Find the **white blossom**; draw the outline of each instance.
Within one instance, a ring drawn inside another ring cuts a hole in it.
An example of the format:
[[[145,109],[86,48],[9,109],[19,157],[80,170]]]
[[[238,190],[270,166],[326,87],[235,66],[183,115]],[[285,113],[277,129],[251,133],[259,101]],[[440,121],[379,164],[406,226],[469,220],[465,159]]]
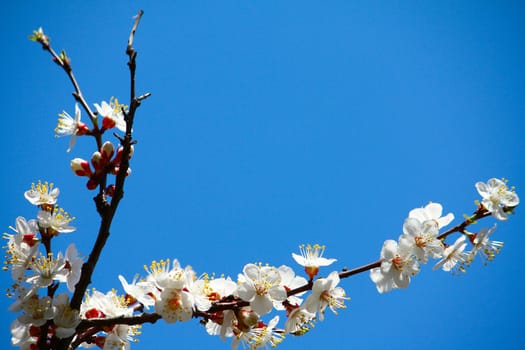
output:
[[[53,310],[53,321],[56,326],[55,332],[58,338],[66,338],[71,336],[75,334],[75,330],[81,320],[79,315],[79,311],[70,308],[69,303],[69,298],[67,294],[63,293],[54,297],[52,302]]]
[[[442,205],[438,203],[431,202],[422,208],[417,208],[410,211],[408,217],[411,218],[418,219],[422,223],[428,220],[434,220],[437,224],[439,229],[440,229],[447,225],[454,219],[454,214],[450,213],[442,217]]]
[[[77,135],[84,135],[89,131],[87,125],[80,121],[81,117],[81,111],[77,102],[75,105],[75,118],[73,118],[64,110],[59,116],[57,127],[55,129],[55,136],[58,137],[64,136],[71,135],[69,146],[66,152],[70,152],[74,145]]]
[[[305,271],[311,280],[315,276],[316,276],[321,266],[329,266],[338,259],[327,259],[322,256],[326,247],[318,244],[310,245],[311,244],[299,246],[301,255],[296,254],[292,252],[292,256],[297,263],[305,268]]]
[[[465,235],[461,235],[455,242],[453,245],[446,247],[443,253],[443,258],[434,266],[434,270],[441,268],[445,271],[450,271],[456,268],[461,271],[465,270],[462,265],[467,259],[468,255],[464,251],[467,245],[465,241],[466,237]]]
[[[249,302],[253,310],[260,315],[266,314],[272,310],[274,302],[281,302],[287,299],[287,294],[286,290],[281,284],[281,278],[278,270],[274,267],[251,264],[247,264],[243,269],[243,274],[239,274],[239,285],[237,293],[241,299]]]
[[[489,238],[496,229],[496,225],[489,229],[483,228],[476,234],[468,235],[473,245],[472,251],[470,253],[468,257],[468,261],[472,261],[476,255],[481,255],[485,262],[493,260],[500,251],[504,244],[503,242],[499,241],[494,241]]]
[[[412,252],[414,255],[421,263],[426,264],[429,257],[436,259],[441,257],[444,249],[443,243],[438,238],[438,223],[434,220],[427,220],[421,223],[418,219],[412,218],[407,218],[403,225],[403,235],[400,236],[399,241],[403,241],[403,245],[412,247]]]
[[[285,332],[295,335],[302,335],[309,331],[312,327],[313,329],[316,314],[308,311],[303,307],[299,307],[291,311],[289,315],[285,325]]]
[[[407,288],[410,282],[410,278],[418,274],[420,269],[419,265],[411,253],[411,246],[407,244],[405,240],[402,240],[399,245],[396,241],[391,240],[387,240],[383,245],[380,256],[381,260],[381,267],[373,268],[370,272],[370,277],[375,284],[379,293],[389,292],[394,288]]]
[[[497,220],[506,220],[508,216],[503,207],[513,208],[519,204],[519,198],[513,190],[509,190],[505,182],[495,178],[491,178],[485,183],[481,182],[477,182],[475,186],[482,198],[482,204]]]
[[[337,315],[337,308],[345,308],[344,301],[349,300],[343,288],[337,286],[340,280],[339,273],[336,271],[331,272],[327,278],[320,278],[314,281],[311,293],[306,300],[304,306],[307,311],[311,313],[318,313],[321,321],[324,319],[324,313],[327,306]]]
[[[52,183],[38,181],[36,185],[33,183],[30,190],[26,191],[24,194],[25,198],[32,204],[37,206],[46,205],[54,205],[60,192],[58,188],[54,187],[54,184]]]
[[[49,320],[53,318],[53,311],[51,303],[52,301],[49,296],[45,296],[41,298],[37,295],[33,295],[21,303],[21,307],[24,313],[18,317],[18,321],[25,324],[31,324],[37,326],[41,326]]]
[[[51,211],[43,210],[38,213],[38,220],[39,226],[43,228],[47,228],[51,229],[53,234],[64,233],[69,233],[75,231],[76,228],[68,224],[75,219],[66,212],[61,208],[56,207]]]

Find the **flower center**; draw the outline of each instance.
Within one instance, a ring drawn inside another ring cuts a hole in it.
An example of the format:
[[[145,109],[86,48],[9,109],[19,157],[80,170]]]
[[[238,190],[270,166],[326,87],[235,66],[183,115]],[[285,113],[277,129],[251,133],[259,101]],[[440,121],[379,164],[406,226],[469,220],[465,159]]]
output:
[[[394,267],[398,270],[403,270],[404,266],[404,262],[403,258],[398,255],[392,260]]]
[[[427,242],[423,236],[416,236],[415,239],[415,243],[418,247],[422,248],[426,246]]]
[[[319,267],[317,266],[305,266],[305,268],[304,268],[306,273],[310,278],[311,279],[317,275],[319,271]]]

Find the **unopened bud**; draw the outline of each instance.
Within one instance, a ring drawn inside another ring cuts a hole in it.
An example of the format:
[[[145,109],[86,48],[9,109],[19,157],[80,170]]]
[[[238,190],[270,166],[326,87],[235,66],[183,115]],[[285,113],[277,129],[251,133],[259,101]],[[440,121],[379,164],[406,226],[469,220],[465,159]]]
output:
[[[33,41],[41,43],[43,45],[49,45],[50,39],[49,37],[44,34],[42,27],[41,26],[38,30],[34,30],[32,35],[28,38],[32,41]]]
[[[96,151],[97,152],[94,152],[91,158],[91,162],[95,170],[95,172],[99,172],[105,165],[106,164],[102,155],[100,152]]]
[[[109,161],[113,155],[114,153],[114,147],[111,142],[107,141],[106,141],[102,146],[101,152],[106,160]]]
[[[90,190],[93,190],[97,188],[98,186],[98,181],[95,179],[91,179],[86,183],[86,187]]]
[[[61,61],[61,65],[68,70],[72,69],[71,68],[71,64],[70,66],[71,61],[69,57],[67,55],[65,51],[66,50],[62,50],[59,55],[60,61]]]
[[[71,168],[74,173],[78,176],[90,176],[92,173],[88,162],[87,161],[80,158],[76,158],[72,160],[71,159],[70,166]]]
[[[249,308],[243,308],[238,312],[237,316],[238,320],[238,327],[241,331],[246,332],[250,330],[251,328],[257,324],[259,320],[259,316],[256,312]]]

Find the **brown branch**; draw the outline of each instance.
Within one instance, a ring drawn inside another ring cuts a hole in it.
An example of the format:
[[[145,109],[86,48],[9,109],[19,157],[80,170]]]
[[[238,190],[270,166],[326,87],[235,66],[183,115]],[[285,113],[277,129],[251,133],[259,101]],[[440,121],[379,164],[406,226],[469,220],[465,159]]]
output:
[[[342,278],[347,278],[353,275],[361,273],[381,266],[381,264],[382,260],[380,259],[378,260],[373,262],[354,269],[343,271],[339,273],[339,277]]]
[[[132,139],[132,128],[135,111],[139,107],[140,103],[135,97],[135,61],[136,53],[133,48],[128,45],[132,43],[134,34],[143,11],[139,11],[139,14],[136,19],[132,29],[126,52],[130,57],[128,64],[130,68],[131,92],[130,111],[125,115],[126,125],[126,133],[121,142],[123,149],[121,164],[116,178],[114,195],[109,206],[106,200],[104,192],[105,184],[100,183],[100,191],[95,200],[97,206],[97,210],[101,216],[101,221],[97,237],[87,262],[83,264],[79,281],[75,286],[75,290],[71,299],[70,306],[73,309],[79,310],[83,298],[88,286],[91,282],[91,278],[102,251],[109,237],[111,224],[118,207],[120,201],[123,197],[124,191],[124,185],[129,165],[129,158],[131,151],[131,146],[134,142]],[[63,350],[67,349],[71,342],[73,337],[60,340],[57,349]]]
[[[96,319],[82,320],[80,324],[76,328],[77,332],[85,330],[89,328],[95,328],[99,330],[119,324],[124,325],[138,325],[146,323],[155,323],[162,317],[155,313],[144,313],[137,316],[123,316],[112,318],[100,319]]]
[[[95,139],[98,151],[102,148],[102,133],[98,125],[98,119],[95,113],[92,111],[83,95],[78,82],[74,75],[70,60],[63,51],[61,55],[58,55],[49,43],[49,39],[45,36],[45,40],[38,40],[42,44],[42,48],[50,53],[53,58],[53,61],[63,69],[69,78],[75,90],[72,94],[76,101],[80,103],[88,115],[93,125],[93,131],[87,135],[93,136]],[[106,180],[106,175],[104,174],[100,181],[100,185],[98,197],[95,201],[97,205],[97,210],[101,216],[100,202],[104,202],[104,192]]]
[[[129,165],[129,160],[132,138],[131,132],[133,121],[133,116],[138,105],[133,104],[133,100],[129,113],[126,122],[126,135],[123,141],[124,150],[120,167],[116,180],[115,193],[110,206],[105,206],[97,238],[89,258],[87,262],[83,265],[80,279],[75,288],[75,291],[71,301],[71,307],[79,310],[82,299],[87,288],[91,281],[91,277],[101,252],[109,236],[111,224],[119,203],[123,195],[123,189],[126,175]],[[134,24],[132,33],[137,27],[139,16]],[[134,81],[134,69],[131,74],[131,80]],[[134,90],[131,95],[134,96]],[[143,13],[140,10],[139,14]]]
[[[48,41],[44,41],[46,42],[41,42],[43,49],[49,52],[53,56],[53,61],[63,68],[70,80],[75,90],[73,96],[76,101],[80,103],[88,115],[93,125],[93,132],[91,135],[95,137],[97,144],[98,149],[100,149],[102,145],[102,141],[101,134],[99,129],[97,117],[93,111],[92,111],[84,97],[80,88],[79,84],[74,75],[69,59],[63,60],[54,50],[51,46]]]
[[[138,325],[146,323],[155,323],[162,317],[156,313],[144,313],[136,316],[123,316],[114,318],[82,320],[77,329],[78,337],[72,345],[73,349],[85,341],[87,341],[97,333],[105,328],[120,324],[131,325]],[[193,317],[198,318],[209,319],[215,313],[228,310],[235,310],[244,307],[249,306],[250,302],[241,299],[232,295],[225,297],[218,301],[214,302],[208,311],[194,311]],[[464,232],[465,228],[479,219],[489,216],[491,213],[482,206],[479,206],[472,216],[461,223],[441,234],[439,238],[443,239],[455,232]],[[375,261],[352,269],[339,272],[339,277],[343,279],[381,266],[382,258]],[[310,280],[304,285],[288,291],[287,297],[305,292],[313,288],[314,281]],[[504,209],[507,213],[514,209],[505,207]]]
[[[468,218],[463,222],[448,230],[438,236],[438,239],[445,239],[449,235],[455,232],[459,232],[464,233],[467,227],[472,224],[476,223],[477,220],[484,218],[491,215],[491,212],[486,209],[481,203],[477,209],[473,214],[473,215]],[[513,212],[515,207],[510,207],[504,206],[503,209],[504,212],[509,213]]]

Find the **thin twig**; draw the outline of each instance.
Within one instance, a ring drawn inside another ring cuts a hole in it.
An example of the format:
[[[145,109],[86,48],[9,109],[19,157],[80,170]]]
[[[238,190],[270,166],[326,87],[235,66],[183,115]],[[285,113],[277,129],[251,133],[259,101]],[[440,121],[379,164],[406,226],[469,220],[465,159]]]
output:
[[[131,94],[130,109],[126,116],[126,133],[122,143],[123,150],[120,168],[115,181],[115,191],[109,206],[105,199],[103,184],[99,184],[101,193],[94,199],[97,205],[97,209],[101,216],[101,221],[97,237],[87,262],[83,264],[79,281],[75,286],[75,290],[71,299],[70,306],[73,309],[79,310],[83,298],[88,286],[91,282],[91,278],[102,251],[109,237],[111,225],[119,203],[123,196],[125,179],[129,166],[129,158],[133,142],[132,137],[132,129],[134,114],[140,103],[135,100],[135,62],[136,52],[130,45],[133,41],[134,34],[143,12],[142,9],[137,16],[130,35],[126,52],[130,57],[128,64],[130,68],[131,82]],[[71,347],[72,336],[61,340],[56,349],[64,350]]]
[[[126,130],[126,135],[122,146],[124,147],[120,169],[116,179],[115,189],[115,193],[110,206],[105,207],[97,238],[89,258],[87,262],[83,265],[80,279],[75,288],[75,291],[71,301],[71,307],[79,310],[82,299],[87,288],[91,281],[91,276],[98,261],[101,252],[109,236],[111,224],[121,198],[123,197],[123,189],[126,175],[129,165],[129,157],[131,145],[131,133],[133,118],[128,118]],[[133,100],[131,104],[129,115],[133,116],[137,107],[133,107]],[[136,29],[140,17],[138,16],[132,30],[132,34]],[[134,72],[133,70],[131,79],[134,80]],[[139,11],[140,16],[143,11]],[[130,51],[129,48],[125,51]]]
[[[60,57],[54,50],[48,42],[42,44],[43,48],[51,54],[53,58],[53,61],[57,63],[65,71],[71,82],[75,90],[73,96],[76,101],[80,103],[88,115],[93,125],[93,134],[91,134],[95,137],[97,144],[97,148],[100,149],[102,145],[102,140],[100,131],[98,125],[98,121],[97,117],[93,111],[92,111],[84,97],[80,88],[79,84],[74,75],[71,65],[69,61],[66,62],[60,58]]]

